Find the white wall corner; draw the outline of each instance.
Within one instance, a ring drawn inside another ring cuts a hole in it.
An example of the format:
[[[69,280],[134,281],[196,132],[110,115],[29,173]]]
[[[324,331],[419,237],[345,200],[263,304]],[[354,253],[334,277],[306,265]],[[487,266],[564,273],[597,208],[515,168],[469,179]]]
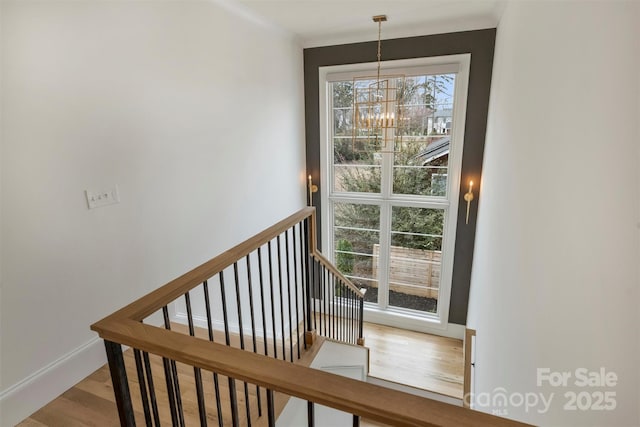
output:
[[[301,45],[301,41],[298,36],[262,16],[249,7],[236,0],[208,0],[213,3],[236,15],[236,16],[264,29],[283,36],[291,38]]]
[[[0,392],[0,426],[12,426],[18,423],[60,395],[60,390],[67,390],[106,363],[106,354],[102,339],[97,337],[61,357],[19,382]]]

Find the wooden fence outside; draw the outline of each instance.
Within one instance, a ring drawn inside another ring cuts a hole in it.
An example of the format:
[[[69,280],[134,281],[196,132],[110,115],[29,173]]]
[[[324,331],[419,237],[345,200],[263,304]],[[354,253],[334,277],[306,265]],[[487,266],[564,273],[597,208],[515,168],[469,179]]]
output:
[[[390,247],[390,263],[389,282],[390,290],[416,296],[431,298],[438,298],[441,270],[442,251],[425,250],[393,246]],[[378,270],[379,254],[380,249],[378,244],[373,244],[373,277],[377,277]]]

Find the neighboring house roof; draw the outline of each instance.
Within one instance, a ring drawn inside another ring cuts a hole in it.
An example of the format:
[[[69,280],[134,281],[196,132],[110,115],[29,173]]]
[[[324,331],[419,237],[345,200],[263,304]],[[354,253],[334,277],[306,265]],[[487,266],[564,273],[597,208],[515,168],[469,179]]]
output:
[[[440,110],[436,110],[433,114],[434,117],[452,117],[453,115],[453,110],[451,109],[438,109]]]
[[[423,151],[416,155],[416,159],[419,159],[422,163],[424,165],[428,163],[449,153],[451,136],[443,136],[442,138],[432,141]]]

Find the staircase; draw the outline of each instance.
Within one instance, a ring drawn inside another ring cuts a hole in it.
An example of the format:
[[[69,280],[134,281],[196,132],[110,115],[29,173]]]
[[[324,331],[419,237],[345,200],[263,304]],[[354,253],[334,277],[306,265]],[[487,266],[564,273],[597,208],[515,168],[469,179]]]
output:
[[[368,362],[363,336],[363,316],[364,294],[352,284],[316,249],[315,208],[305,208],[90,326],[104,340],[121,426],[197,425],[238,426],[360,425],[361,419],[393,426],[515,426],[523,424],[366,382]],[[123,354],[123,345],[133,349]]]
[[[322,340],[319,344],[320,348],[310,365],[311,368],[360,381],[366,381],[368,366],[368,350],[364,347],[351,345],[331,340]],[[276,427],[305,426],[308,421],[308,413],[309,405],[305,400],[297,398],[290,398],[281,414],[277,417]],[[315,405],[314,410],[315,427],[331,427],[352,426],[354,415],[322,405]]]

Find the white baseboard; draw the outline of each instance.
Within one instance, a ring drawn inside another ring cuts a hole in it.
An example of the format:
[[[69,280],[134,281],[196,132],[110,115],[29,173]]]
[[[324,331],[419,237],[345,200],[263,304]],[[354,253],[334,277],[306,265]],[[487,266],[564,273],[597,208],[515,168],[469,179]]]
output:
[[[465,333],[465,326],[451,323],[444,325],[427,320],[405,315],[394,313],[382,313],[375,310],[365,310],[364,317],[364,321],[402,329],[410,330],[434,335],[463,340]]]
[[[13,426],[26,418],[102,366],[107,362],[103,340],[96,337],[59,358],[10,387],[0,392],[0,426],[5,427]]]
[[[188,326],[188,317],[187,313],[176,311],[171,317],[171,321]],[[207,319],[206,317],[197,315],[192,315],[194,326],[199,328],[206,329],[208,328]],[[269,330],[265,334],[262,328],[256,325],[256,336],[265,336],[268,338],[273,338],[273,332]],[[213,329],[219,331],[224,331],[224,322],[221,320],[214,320],[212,322]],[[240,330],[238,323],[233,323],[229,322],[228,327],[230,333],[235,334],[239,334]],[[251,335],[252,331],[251,324],[247,324],[243,323],[243,334],[247,335]],[[276,327],[276,339],[282,339],[282,326],[278,324]],[[289,328],[289,321],[284,324],[285,336]]]

